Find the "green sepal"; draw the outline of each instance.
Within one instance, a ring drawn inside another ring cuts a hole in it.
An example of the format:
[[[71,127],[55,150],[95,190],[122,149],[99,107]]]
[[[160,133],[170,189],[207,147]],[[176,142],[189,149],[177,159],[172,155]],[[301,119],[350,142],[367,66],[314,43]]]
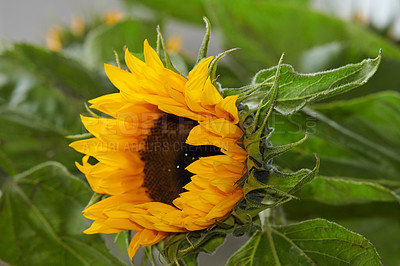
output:
[[[85,108],[88,113],[94,118],[101,118],[101,116],[97,114],[91,109],[90,108],[87,104],[88,103],[84,103]]]
[[[88,133],[77,134],[71,135],[66,136],[67,139],[74,140],[79,140],[86,139],[94,136],[92,134],[88,132]]]
[[[142,261],[142,265],[147,265],[147,261],[149,261],[152,266],[156,266],[157,265],[155,259],[154,260],[153,247],[151,246],[144,246],[143,249],[144,249]]]
[[[241,236],[247,233],[251,235],[256,231],[261,231],[261,222],[258,216],[253,218],[249,218],[244,222],[239,221],[232,215],[221,221],[216,221],[215,225],[203,230],[193,231],[186,233],[181,233],[173,235],[160,242],[157,246],[161,253],[168,263],[177,264],[183,262],[187,265],[192,265],[193,261],[192,260],[197,258],[197,256],[200,252],[204,252],[210,254],[214,253],[217,248],[224,243],[225,239],[228,234],[232,234],[235,236]]]
[[[246,91],[240,94],[238,98],[239,120],[240,120],[239,124],[242,128],[247,138],[253,138],[260,137],[263,132],[267,120],[278,96],[279,90],[279,82],[281,69],[281,65],[283,60],[284,54],[282,54],[273,76],[258,84],[254,84],[246,87]],[[257,98],[254,102],[253,99],[256,96]],[[272,83],[268,82],[273,79]],[[251,135],[256,134],[255,137]]]
[[[267,125],[267,120],[271,112],[272,108],[272,106],[271,106],[267,113],[261,126],[254,132],[255,128],[257,124],[254,122],[247,127],[245,131],[245,135],[243,139],[243,145],[246,150],[251,157],[260,164],[262,164],[263,160],[263,156],[260,150],[261,142],[265,138],[269,137],[269,132],[265,136],[261,137],[264,132]],[[253,121],[257,121],[260,113],[260,110],[263,109],[262,104],[259,105],[262,106],[258,109],[254,118]],[[268,132],[270,130],[267,128]],[[253,132],[255,133],[251,133],[249,132]]]
[[[263,157],[263,161],[266,162],[274,157],[286,152],[287,151],[302,143],[308,138],[308,134],[306,133],[305,137],[296,142],[280,146],[272,146],[264,144],[267,142],[265,142],[263,143],[264,149]]]
[[[290,194],[294,194],[305,185],[313,180],[317,175],[319,170],[320,162],[319,158],[316,155],[316,163],[314,169],[310,170],[308,169],[302,169],[294,173],[285,173],[278,170],[274,168],[274,174],[276,175],[271,175],[268,184],[275,186],[284,191]]]
[[[249,217],[253,218],[258,215],[259,212],[286,202],[296,197],[293,194],[315,178],[318,173],[319,165],[319,160],[317,156],[316,164],[313,170],[303,169],[293,173],[285,173],[280,171],[275,167],[271,165],[269,169],[252,167],[248,172],[247,177],[243,183],[242,188],[243,186],[244,199],[237,204],[234,209],[233,214],[236,218],[244,223],[249,220]]]
[[[204,16],[203,19],[206,25],[206,32],[203,39],[201,46],[199,50],[198,58],[196,62],[197,65],[201,60],[202,60],[207,57],[208,48],[211,34],[211,27],[210,22],[207,17]]]
[[[158,55],[165,63],[166,68],[171,70],[175,72],[176,73],[180,74],[178,70],[174,67],[169,56],[167,52],[166,46],[160,30],[160,28],[158,25],[157,30],[157,38],[156,51]]]
[[[100,201],[101,199],[104,195],[105,194],[102,194],[94,192],[89,201],[85,207],[85,209]]]
[[[113,50],[115,57],[115,62],[117,66],[117,67],[121,69],[121,63],[120,58],[117,51],[115,49]]]
[[[217,55],[215,59],[210,63],[209,69],[209,73],[210,79],[213,85],[216,86],[217,86],[216,79],[216,74],[217,66],[220,60],[228,54],[229,53],[238,50],[238,48],[233,48]]]
[[[282,54],[277,67],[274,78],[274,81],[271,88],[261,97],[257,108],[251,109],[247,106],[244,113],[242,109],[239,113],[239,124],[244,132],[243,144],[245,149],[252,158],[260,164],[263,164],[263,155],[260,149],[262,141],[267,138],[272,130],[270,130],[267,123],[279,91],[279,86],[280,66],[283,60],[284,53]],[[239,102],[246,99],[248,94],[241,99],[239,98]],[[264,85],[257,85],[256,87],[261,89]]]

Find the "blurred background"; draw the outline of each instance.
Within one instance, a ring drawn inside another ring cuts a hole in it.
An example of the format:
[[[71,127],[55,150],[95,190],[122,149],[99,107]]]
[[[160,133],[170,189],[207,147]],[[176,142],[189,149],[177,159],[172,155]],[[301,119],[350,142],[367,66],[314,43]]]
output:
[[[70,24],[74,17],[81,16],[88,18],[96,14],[100,14],[112,10],[123,12],[125,5],[117,0],[101,0],[97,1],[91,0],[54,1],[40,0],[34,2],[18,1],[2,1],[0,4],[0,40],[10,42],[21,41],[44,45],[45,36],[46,36],[52,25],[56,24],[65,26]],[[332,0],[313,0],[308,3],[310,8],[346,21],[356,21],[379,31],[386,32],[389,36],[395,40],[400,40],[400,2],[396,0],[344,0],[339,2]]]
[[[218,81],[225,87],[238,87],[248,84],[258,71],[276,65],[282,52],[285,52],[285,63],[293,65],[298,72],[307,73],[327,70],[368,58],[375,58],[382,48],[383,60],[377,73],[366,85],[313,106],[326,120],[322,122],[304,113],[292,117],[288,121],[278,115],[273,121],[278,128],[271,140],[278,145],[299,140],[306,131],[311,132],[306,142],[286,155],[276,159],[276,163],[283,168],[295,170],[306,167],[313,168],[315,152],[322,160],[320,174],[325,176],[344,177],[378,183],[399,193],[400,152],[400,96],[400,0],[267,0],[263,1],[229,0],[179,0],[161,1],[130,0],[10,1],[1,0],[0,8],[0,187],[16,176],[33,180],[29,185],[21,186],[28,194],[38,190],[38,183],[55,182],[42,176],[58,177],[63,181],[54,185],[61,192],[56,195],[49,190],[43,191],[43,201],[36,202],[41,209],[47,198],[59,203],[68,201],[70,193],[76,193],[77,201],[71,206],[64,202],[63,211],[59,211],[59,205],[45,206],[50,223],[61,230],[56,232],[68,242],[70,235],[82,242],[76,248],[90,246],[106,255],[101,246],[103,240],[97,236],[81,236],[80,232],[89,225],[81,216],[80,212],[91,196],[90,190],[68,179],[72,175],[84,180],[73,163],[82,157],[67,146],[71,140],[80,136],[66,137],[86,133],[79,120],[79,114],[89,114],[84,104],[87,100],[116,91],[103,72],[103,62],[116,64],[115,50],[122,65],[124,46],[141,58],[143,40],[147,38],[154,48],[156,37],[156,27],[160,24],[173,64],[186,75],[195,62],[198,50],[205,31],[203,15],[211,20],[212,32],[209,55],[215,55],[231,48],[242,48],[224,58],[218,68]],[[323,202],[314,199],[317,205],[307,201],[289,203],[286,209],[287,219],[293,221],[317,217],[328,218],[364,235],[376,246],[386,265],[400,265],[400,217],[398,207],[387,201],[372,214],[375,202],[359,202],[343,206],[336,202]],[[51,254],[37,256],[25,261],[22,250],[30,255],[41,249],[53,249],[40,240],[49,236],[31,225],[42,223],[16,194],[3,188],[10,201],[1,200],[0,208],[0,259],[12,263],[31,263],[55,256]],[[246,239],[229,241],[214,258],[203,255],[203,263],[215,264],[217,258],[223,263]],[[123,237],[118,238],[116,248],[112,237],[105,237],[108,244],[126,263],[127,259],[123,246]],[[17,227],[25,233],[16,237],[9,234]],[[9,213],[20,223],[10,224]],[[38,166],[34,171],[23,172]]]
[[[21,41],[39,44],[44,44],[45,37],[51,26],[55,24],[66,25],[70,25],[72,17],[78,14],[83,16],[90,17],[91,15],[104,13],[108,10],[121,10],[121,3],[117,0],[109,0],[111,1],[101,0],[97,1],[91,0],[51,1],[47,0],[29,1],[18,0],[16,1],[0,1],[0,39],[10,41]]]

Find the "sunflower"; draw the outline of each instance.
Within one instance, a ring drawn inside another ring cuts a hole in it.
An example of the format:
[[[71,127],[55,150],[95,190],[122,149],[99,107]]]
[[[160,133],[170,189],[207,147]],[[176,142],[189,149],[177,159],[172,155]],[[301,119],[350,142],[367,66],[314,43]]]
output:
[[[157,243],[172,234],[206,229],[229,216],[234,206],[243,196],[243,190],[235,184],[245,173],[245,161],[248,155],[240,143],[243,133],[237,124],[239,120],[236,104],[237,96],[230,96],[223,98],[214,85],[209,75],[209,67],[214,57],[203,58],[190,72],[187,78],[165,67],[156,52],[144,41],[144,62],[137,58],[126,49],[125,60],[130,72],[106,63],[105,71],[111,82],[119,89],[119,93],[108,94],[90,101],[91,107],[107,115],[107,117],[81,117],[83,124],[94,137],[74,142],[70,145],[77,151],[85,154],[82,164],[76,164],[80,171],[84,173],[93,191],[108,196],[83,211],[86,218],[93,220],[91,227],[84,233],[116,233],[126,230],[136,231],[129,245],[128,252],[131,259],[140,246],[149,246]],[[92,163],[94,157],[97,161]]]

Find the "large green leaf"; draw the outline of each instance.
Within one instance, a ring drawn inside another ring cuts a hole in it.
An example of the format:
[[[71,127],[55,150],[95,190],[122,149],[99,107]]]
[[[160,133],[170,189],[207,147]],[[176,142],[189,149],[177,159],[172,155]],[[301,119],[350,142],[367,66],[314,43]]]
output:
[[[229,259],[227,265],[380,265],[380,259],[375,249],[367,239],[336,224],[322,219],[315,219],[295,224],[283,226],[265,226],[265,231],[255,233],[250,240]]]
[[[344,205],[336,206],[313,202],[306,200],[293,200],[283,206],[286,214],[286,218],[291,221],[299,221],[307,219],[313,219],[318,217],[328,219],[344,226],[348,229],[363,235],[374,245],[382,259],[383,264],[389,266],[396,266],[400,264],[400,246],[397,241],[400,237],[400,208],[398,203],[378,202],[363,204]]]
[[[125,20],[112,25],[102,25],[91,31],[86,38],[84,44],[84,63],[93,68],[97,69],[105,63],[108,62],[115,62],[115,58],[114,49],[118,54],[121,60],[124,58],[124,47],[129,48],[131,52],[143,52],[143,41],[148,38],[150,43],[155,42],[156,30],[156,23],[142,22],[131,20]]]
[[[381,54],[377,58],[364,60],[357,64],[351,64],[335,69],[328,71],[311,74],[302,74],[295,72],[293,68],[289,65],[281,65],[279,79],[278,95],[276,99],[275,110],[284,115],[293,114],[305,106],[317,101],[331,97],[335,95],[340,94],[365,84],[368,80],[376,71],[381,60]],[[257,106],[273,86],[274,77],[277,72],[277,67],[273,67],[269,69],[262,70],[256,74],[251,85],[242,88],[234,89],[223,89],[223,93],[227,95],[238,94],[246,95],[246,98],[240,102],[246,104],[252,109],[251,106]],[[251,93],[249,97],[247,92]]]
[[[342,224],[351,230],[356,231],[364,236],[368,238],[375,247],[380,255],[382,259],[383,265],[389,266],[391,265],[396,266],[400,264],[400,245],[398,244],[398,240],[400,236],[400,218],[395,219],[388,217],[366,217],[361,216],[357,218],[355,217],[351,219],[339,221],[340,224]],[[399,212],[399,209],[391,209],[395,212]]]
[[[110,253],[99,235],[88,236],[81,232],[87,228],[87,222],[80,213],[90,198],[91,192],[87,185],[72,175],[60,164],[53,162],[46,162],[8,180],[4,185],[0,200],[0,257],[2,261],[15,265],[124,265]]]
[[[400,60],[395,60],[386,58],[384,53],[379,68],[372,78],[364,85],[359,88],[357,88],[344,94],[339,95],[335,96],[329,100],[330,102],[342,100],[348,100],[353,98],[357,98],[368,95],[373,93],[380,92],[383,90],[400,92],[400,75],[398,75],[398,69],[400,69]]]
[[[301,199],[309,199],[319,201],[328,204],[338,205],[360,203],[367,203],[372,201],[387,202],[396,202],[400,203],[400,196],[393,191],[379,184],[365,181],[358,181],[341,178],[316,177],[311,183],[304,186],[296,195]],[[400,187],[400,180],[397,185]]]
[[[29,114],[0,105],[0,123],[2,124],[0,132],[0,149],[5,159],[0,164],[0,177],[9,175],[13,175],[22,170],[27,169],[37,164],[47,160],[56,160],[66,164],[69,169],[77,171],[74,162],[81,156],[68,147],[69,141],[64,137],[65,130],[56,127],[45,120],[35,115]]]
[[[317,153],[321,160],[320,174],[326,176],[351,177],[361,179],[372,179],[377,183],[388,186],[397,186],[399,180],[400,164],[400,140],[399,136],[400,120],[398,115],[400,111],[400,94],[391,92],[384,92],[374,95],[349,101],[326,104],[316,105],[302,113],[298,113],[289,117],[275,116],[270,120],[270,125],[276,129],[269,140],[276,145],[295,141],[302,137],[307,130],[309,137],[302,145],[296,147],[275,161],[278,165],[292,169],[297,169],[301,167],[311,167],[314,163],[314,153]]]
[[[55,53],[50,53],[35,47],[27,45],[17,45],[0,56],[0,122],[2,126],[0,132],[0,149],[12,168],[1,165],[0,167],[10,174],[22,171],[44,161],[56,160],[66,164],[71,169],[75,169],[73,161],[77,159],[77,154],[67,147],[68,143],[64,136],[84,130],[80,122],[79,114],[84,112],[83,99],[79,99],[71,88],[72,84],[64,84],[63,80],[73,79],[80,76],[73,71],[64,73],[65,77],[56,82],[53,76],[47,79],[47,75],[51,76],[52,67],[46,66],[42,69],[41,64],[51,63],[62,64],[70,60]],[[36,58],[36,61],[27,63],[24,61],[28,58]],[[85,84],[86,80],[82,78],[82,84]],[[44,61],[39,61],[43,54]],[[84,85],[80,85],[80,89],[84,89]],[[38,69],[33,67],[37,63]],[[63,68],[58,66],[60,72]]]
[[[76,119],[79,112],[84,110],[83,101],[72,97],[67,93],[52,85],[35,77],[34,74],[27,72],[18,65],[12,65],[0,59],[0,75],[7,75],[6,83],[0,85],[0,104],[3,115],[6,113],[14,113],[16,117],[18,113],[23,114],[29,117],[36,117],[38,118],[28,118],[26,123],[22,123],[28,127],[32,127],[41,128],[43,131],[50,130],[61,133],[73,132],[80,129],[79,121]],[[14,117],[9,120],[20,120]],[[37,125],[38,120],[42,122]],[[33,121],[29,122],[30,119]]]
[[[48,84],[59,89],[72,96],[82,96],[85,98],[91,98],[107,91],[110,91],[110,87],[107,87],[103,79],[95,73],[90,71],[80,63],[59,53],[53,52],[28,44],[24,44],[14,44],[12,48],[4,52],[0,57],[0,63],[4,65],[4,61],[15,64],[19,67],[32,74],[43,83]]]

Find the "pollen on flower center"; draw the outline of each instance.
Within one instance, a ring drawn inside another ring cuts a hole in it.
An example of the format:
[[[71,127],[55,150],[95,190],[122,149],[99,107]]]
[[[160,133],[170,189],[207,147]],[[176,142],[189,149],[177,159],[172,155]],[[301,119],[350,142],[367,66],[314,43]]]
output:
[[[194,146],[186,144],[186,140],[192,128],[198,124],[196,121],[173,115],[164,113],[161,118],[157,119],[145,141],[144,149],[140,151],[141,159],[145,164],[144,171],[145,175],[143,185],[147,190],[147,194],[155,201],[172,205],[172,201],[179,196],[179,194],[185,191],[184,186],[190,182],[191,173],[185,169],[188,165],[202,157],[222,154],[219,148],[210,145]]]

